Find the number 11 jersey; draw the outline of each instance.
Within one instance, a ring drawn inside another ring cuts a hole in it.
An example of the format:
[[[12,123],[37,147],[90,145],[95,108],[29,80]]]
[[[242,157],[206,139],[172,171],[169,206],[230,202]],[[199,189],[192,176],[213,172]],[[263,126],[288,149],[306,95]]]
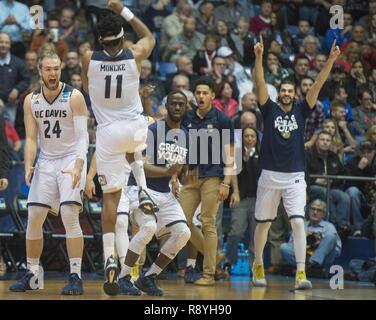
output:
[[[38,139],[40,150],[39,158],[44,159],[56,159],[76,154],[76,142],[74,130],[73,114],[70,105],[70,98],[74,88],[62,82],[62,87],[59,93],[54,100],[50,104],[45,97],[41,87],[34,91],[31,97],[31,111],[37,123],[38,129]]]
[[[117,56],[110,56],[104,51],[94,51],[91,58],[88,69],[88,84],[90,97],[94,114],[99,127],[107,125],[120,120],[136,119],[143,111],[141,100],[139,94],[139,80],[140,74],[132,52],[128,48],[120,51]]]

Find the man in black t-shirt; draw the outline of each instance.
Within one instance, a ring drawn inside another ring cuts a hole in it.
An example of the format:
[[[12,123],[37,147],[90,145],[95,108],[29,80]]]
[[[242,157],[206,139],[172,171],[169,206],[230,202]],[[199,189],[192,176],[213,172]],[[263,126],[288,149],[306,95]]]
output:
[[[297,265],[297,270],[295,284],[295,289],[312,289],[312,284],[306,277],[305,270],[306,238],[304,226],[304,217],[306,201],[306,185],[304,173],[305,169],[304,139],[305,121],[315,106],[321,88],[329,74],[334,62],[341,52],[334,42],[328,60],[323,69],[318,75],[315,82],[306,94],[305,100],[300,103],[295,103],[296,92],[294,84],[290,82],[282,82],[279,90],[278,103],[272,102],[269,97],[266,86],[262,61],[264,47],[262,38],[254,47],[255,57],[255,77],[257,94],[264,123],[264,129],[261,147],[260,161],[262,172],[258,184],[255,214],[255,218],[258,223],[255,232],[255,261],[253,267],[253,282],[255,286],[266,286],[262,256],[271,222],[276,218],[277,208],[282,197],[289,218],[294,236],[294,247]]]

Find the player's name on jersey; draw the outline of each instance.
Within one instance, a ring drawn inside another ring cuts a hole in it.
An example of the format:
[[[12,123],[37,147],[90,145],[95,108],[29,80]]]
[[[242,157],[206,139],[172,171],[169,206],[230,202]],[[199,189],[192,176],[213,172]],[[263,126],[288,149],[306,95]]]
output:
[[[110,65],[102,64],[101,63],[100,68],[101,73],[102,71],[107,72],[111,72],[126,71],[126,66],[125,64],[117,65]]]
[[[48,110],[35,110],[34,113],[36,118],[63,118],[67,117],[67,111],[65,110],[56,110],[50,109],[52,110],[46,109]]]

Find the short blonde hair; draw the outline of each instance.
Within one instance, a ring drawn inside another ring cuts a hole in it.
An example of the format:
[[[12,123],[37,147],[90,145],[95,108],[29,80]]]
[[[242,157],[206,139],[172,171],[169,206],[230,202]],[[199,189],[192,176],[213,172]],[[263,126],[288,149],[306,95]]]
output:
[[[38,66],[40,70],[42,67],[42,63],[45,58],[53,59],[57,59],[61,62],[60,58],[56,52],[56,51],[50,50],[48,49],[40,51],[38,59]]]

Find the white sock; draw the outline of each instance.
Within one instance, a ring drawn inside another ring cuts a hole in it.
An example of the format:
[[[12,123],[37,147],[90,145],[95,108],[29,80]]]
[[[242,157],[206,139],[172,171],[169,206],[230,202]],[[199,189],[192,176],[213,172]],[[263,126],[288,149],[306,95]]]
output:
[[[128,216],[124,214],[117,215],[117,219],[115,227],[115,238],[116,250],[119,257],[125,257],[128,249],[129,244],[128,227]]]
[[[142,187],[145,190],[147,190],[146,180],[144,171],[143,162],[142,160],[136,160],[130,164],[133,174],[137,183],[138,187]]]
[[[39,258],[31,258],[27,257],[27,269],[30,270],[36,277],[39,273]]]
[[[294,218],[290,220],[291,225],[293,234],[294,242],[294,249],[296,260],[297,266],[297,270],[305,270],[306,248],[306,236],[305,229],[304,220],[299,218]]]
[[[81,279],[81,272],[82,258],[70,258],[70,273],[76,273]]]
[[[107,259],[112,255],[114,255],[115,249],[115,233],[111,232],[103,234],[103,246],[105,262],[106,264]]]
[[[258,223],[255,230],[254,236],[255,254],[255,258],[254,263],[259,264],[263,264],[263,252],[268,236],[268,232],[271,225],[271,222],[266,222],[262,223]]]
[[[153,263],[149,269],[146,273],[145,276],[150,276],[148,275],[154,274],[159,275],[162,271],[164,269],[162,269],[154,263]]]
[[[187,267],[192,266],[192,268],[195,268],[196,264],[196,259],[187,259]]]
[[[126,274],[125,267],[126,269],[125,260],[125,256],[121,257],[120,256],[119,261],[121,266],[121,270],[120,273],[119,278],[123,278]]]

